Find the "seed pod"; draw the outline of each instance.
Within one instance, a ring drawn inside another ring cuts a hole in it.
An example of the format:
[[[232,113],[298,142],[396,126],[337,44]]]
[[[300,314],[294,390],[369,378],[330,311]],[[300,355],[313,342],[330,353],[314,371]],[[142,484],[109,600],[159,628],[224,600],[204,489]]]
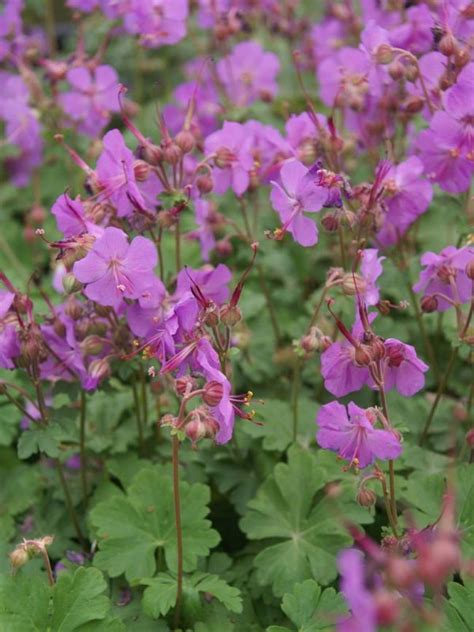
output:
[[[191,131],[187,130],[182,130],[176,135],[175,140],[176,144],[184,154],[189,153],[194,149],[195,143],[195,139]]]
[[[435,296],[427,295],[422,298],[422,299],[420,303],[421,309],[424,313],[430,313],[435,312],[438,306],[438,300]]]
[[[376,501],[376,495],[374,491],[368,488],[362,487],[359,491],[356,498],[358,504],[364,507],[370,507],[374,505]]]
[[[202,395],[202,399],[208,406],[213,407],[217,406],[221,401],[223,397],[224,391],[222,383],[215,380],[213,380],[205,384],[204,391]]]
[[[459,47],[458,43],[456,39],[452,33],[446,33],[441,39],[439,43],[438,48],[439,52],[443,54],[444,56],[449,57],[457,51]]]
[[[223,324],[229,327],[235,326],[242,318],[242,314],[240,308],[237,306],[232,306],[229,304],[222,306],[220,312],[220,317]]]
[[[209,193],[213,190],[214,184],[213,180],[210,174],[204,174],[206,175],[201,175],[196,178],[196,185],[198,189],[201,194],[205,194]]]

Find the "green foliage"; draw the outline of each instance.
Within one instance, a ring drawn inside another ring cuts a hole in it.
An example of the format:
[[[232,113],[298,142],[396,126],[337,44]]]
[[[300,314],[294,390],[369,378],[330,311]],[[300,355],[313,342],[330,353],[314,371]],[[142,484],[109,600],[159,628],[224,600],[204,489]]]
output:
[[[445,612],[447,620],[443,627],[443,632],[471,632],[474,628],[474,612],[472,606],[474,599],[474,580],[464,581],[464,585],[452,582],[448,584],[448,594],[449,598]]]
[[[177,563],[175,525],[172,483],[169,471],[165,468],[156,466],[143,469],[136,475],[128,488],[126,496],[117,496],[98,504],[91,512],[91,522],[97,531],[99,551],[94,558],[94,563],[112,577],[116,577],[124,573],[129,581],[152,577],[156,569],[156,550],[163,550],[168,568],[175,572]],[[199,484],[181,483],[182,522],[185,570],[190,571],[196,568],[198,557],[207,555],[210,549],[218,544],[219,536],[206,518],[210,496],[209,487]]]

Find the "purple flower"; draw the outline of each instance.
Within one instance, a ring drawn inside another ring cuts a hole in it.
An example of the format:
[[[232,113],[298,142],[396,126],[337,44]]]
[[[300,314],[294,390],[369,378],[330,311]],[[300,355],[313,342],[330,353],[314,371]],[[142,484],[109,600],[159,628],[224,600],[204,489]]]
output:
[[[104,136],[103,143],[103,150],[98,160],[96,170],[101,190],[100,197],[109,201],[116,206],[118,217],[130,216],[135,209],[146,210],[153,210],[156,205],[156,198],[162,189],[159,180],[152,171],[144,182],[138,182],[135,174],[133,153],[126,146],[122,135],[119,130],[113,129]]]
[[[426,5],[421,4],[416,6],[411,6],[407,11],[403,23],[391,30],[389,36],[390,41],[393,46],[407,50],[417,55],[428,52],[432,48],[433,42],[433,34],[432,30],[435,25],[434,17],[432,13]]]
[[[437,303],[437,310],[441,312],[450,308],[453,302],[460,304],[470,302],[473,291],[473,283],[466,273],[466,266],[474,257],[474,248],[469,246],[458,249],[453,246],[448,246],[439,253],[427,252],[421,258],[421,263],[424,267],[420,274],[418,282],[413,286],[414,292],[423,292],[423,296],[435,296]]]
[[[108,65],[101,65],[95,68],[90,68],[85,66],[73,68],[68,71],[66,78],[72,89],[60,95],[60,102],[65,112],[78,126],[78,131],[94,138],[107,125],[110,119],[110,112],[119,112],[119,89],[118,76],[114,68]]]
[[[195,270],[187,267],[178,274],[176,292],[176,297],[182,297],[185,293],[197,289],[208,300],[213,301],[216,305],[221,305],[229,299],[230,292],[228,285],[233,275],[230,270],[225,264],[220,264],[215,268],[207,266],[200,270]]]
[[[370,65],[366,54],[362,51],[354,48],[344,47],[334,55],[324,60],[318,68],[318,76],[320,87],[320,97],[323,103],[329,107],[336,105],[349,107],[355,110],[362,110],[369,87],[368,78]]]
[[[429,366],[417,357],[415,348],[396,339],[389,339],[384,340],[385,356],[383,360],[382,367],[385,390],[390,390],[394,388],[402,395],[409,397],[413,395],[424,387],[425,381],[424,373],[428,371]]]
[[[67,0],[67,6],[76,9],[80,10],[87,13],[92,11],[99,6],[101,0]]]
[[[0,290],[0,318],[3,318],[7,313],[11,306],[13,302],[15,297],[14,293],[7,290]]]
[[[381,97],[386,89],[386,86],[391,80],[385,67],[379,63],[377,56],[379,51],[382,46],[390,46],[388,31],[380,26],[376,21],[371,20],[364,29],[361,34],[361,43],[359,47],[366,55],[369,62],[368,80],[370,93],[372,96]]]
[[[337,452],[340,458],[349,461],[350,465],[355,464],[362,469],[374,463],[376,459],[395,459],[400,455],[402,450],[400,442],[392,431],[373,428],[378,418],[372,409],[363,410],[351,401],[348,405],[348,411],[344,405],[335,401],[320,407],[316,421],[319,427],[316,437],[318,444],[323,448]]]
[[[362,258],[360,268],[360,274],[365,282],[365,286],[361,296],[367,306],[371,306],[376,305],[379,301],[380,293],[378,288],[376,285],[376,281],[383,272],[382,262],[386,257],[378,257],[378,249],[366,249],[362,251]]]
[[[293,150],[295,157],[306,165],[310,165],[314,163],[318,157],[317,152],[317,144],[320,137],[320,129],[325,131],[327,124],[325,116],[318,113],[316,116],[319,128],[306,112],[297,115],[291,115],[285,125],[286,137],[287,142]]]
[[[52,214],[56,217],[57,228],[62,232],[65,238],[74,237],[83,233],[88,232],[96,237],[100,237],[103,233],[103,228],[100,227],[86,219],[84,208],[79,195],[73,200],[65,193],[58,197],[51,210]]]
[[[103,236],[95,241],[92,249],[86,257],[74,264],[73,272],[78,280],[86,285],[84,292],[87,297],[102,305],[118,308],[123,302],[123,298],[138,299],[143,291],[152,286],[155,279],[153,271],[157,263],[157,255],[155,246],[150,240],[140,236],[134,238],[129,246],[126,234],[118,228],[109,227],[104,230]]]
[[[246,106],[259,98],[267,100],[275,96],[277,89],[276,77],[280,68],[278,57],[273,53],[265,52],[258,42],[248,41],[236,45],[230,55],[221,60],[217,65],[218,76],[225,88],[228,96],[232,103],[238,106]]]
[[[214,233],[216,226],[219,222],[218,215],[212,202],[199,198],[194,202],[195,212],[195,221],[199,228],[188,235],[189,238],[195,238],[199,239],[202,259],[207,263],[210,259],[210,253],[215,249],[216,241]]]
[[[0,321],[0,368],[9,369],[15,368],[13,361],[20,353],[21,350],[16,329],[14,325]]]
[[[250,180],[249,173],[253,166],[253,158],[251,152],[252,138],[246,131],[244,126],[238,123],[225,121],[222,129],[208,136],[205,142],[205,152],[207,156],[213,156],[216,167],[213,172],[214,182],[214,193],[223,194],[231,187],[235,194],[240,196],[247,190]]]
[[[319,212],[327,200],[328,192],[326,188],[314,184],[310,170],[297,160],[290,160],[283,165],[280,172],[281,185],[272,181],[271,203],[273,207],[278,213],[283,224],[279,232],[282,236],[287,230],[291,233],[295,241],[306,247],[314,245],[318,240],[318,232],[315,223],[303,215],[303,212]]]
[[[128,0],[126,5],[127,10],[124,16],[124,26],[130,33],[139,35],[141,44],[148,47],[155,47],[177,43],[186,35],[186,20],[188,16],[188,0]]]
[[[423,171],[423,165],[419,158],[413,156],[396,166],[392,166],[383,181],[383,185],[386,197],[387,212],[384,217],[382,226],[377,235],[377,240],[385,247],[397,243],[399,239],[408,229],[418,217],[426,211],[432,199],[432,185],[422,177]]]
[[[338,557],[338,567],[341,577],[340,588],[351,611],[350,617],[340,621],[337,627],[337,632],[376,632],[378,628],[377,623],[377,609],[372,595],[366,586],[366,573],[364,556],[362,552],[356,549],[348,549],[341,552]]]

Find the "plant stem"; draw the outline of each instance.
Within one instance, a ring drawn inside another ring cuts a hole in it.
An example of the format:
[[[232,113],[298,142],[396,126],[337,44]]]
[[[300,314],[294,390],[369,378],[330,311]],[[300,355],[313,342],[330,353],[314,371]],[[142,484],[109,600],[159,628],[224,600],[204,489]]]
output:
[[[5,389],[4,393],[2,393],[13,405],[17,407],[17,409],[31,421],[37,423],[38,420],[28,413],[26,409],[10,394],[6,388]]]
[[[85,550],[85,539],[80,526],[77,514],[75,510],[66,480],[64,475],[64,471],[61,463],[58,458],[56,461],[56,465],[60,481],[65,497],[66,503],[70,517],[75,529],[77,537],[83,549]]]
[[[389,467],[389,476],[390,498],[390,508],[393,520],[394,527],[396,527],[398,521],[397,514],[396,497],[395,484],[394,463],[393,459],[388,461]],[[379,383],[379,390],[380,398],[382,406],[383,413],[388,423],[390,423],[389,418],[389,414],[387,401],[383,383]],[[396,535],[395,530],[393,535]]]
[[[46,30],[48,38],[48,42],[50,50],[50,55],[53,56],[56,51],[56,31],[54,9],[54,4],[53,0],[45,0],[45,22]]]
[[[173,489],[176,533],[177,553],[177,587],[175,607],[174,618],[174,629],[178,628],[180,619],[180,615],[182,594],[183,572],[183,550],[182,537],[181,514],[179,479],[179,440],[176,434],[172,438],[172,459],[173,481]]]
[[[143,425],[146,430],[148,423],[148,404],[147,389],[146,376],[142,365],[140,365],[140,374],[141,390],[141,394],[143,414],[142,418],[143,420]]]
[[[380,476],[380,481],[382,485],[384,501],[386,511],[389,522],[393,533],[396,538],[398,538],[398,533],[396,521],[396,516],[394,517],[392,510],[390,499],[390,496],[388,491],[384,474],[381,471]]]
[[[140,454],[143,454],[144,443],[142,422],[140,404],[137,386],[135,378],[132,384],[132,389],[134,402],[136,422],[137,423],[138,441],[139,450]]]
[[[279,345],[281,339],[281,335],[275,310],[272,300],[264,275],[263,269],[261,265],[257,263],[256,267],[258,272],[259,278],[259,283],[265,298],[268,311],[269,312],[270,320],[273,331],[276,344]]]
[[[458,347],[453,347],[445,373],[439,385],[437,393],[419,440],[419,445],[422,446],[426,439],[437,408],[441,398],[444,392],[458,354]]]
[[[181,269],[181,239],[180,222],[178,218],[175,228],[175,249],[176,271],[177,275]]]
[[[47,574],[48,578],[48,582],[51,587],[55,584],[55,581],[48,553],[46,549],[47,548],[42,548],[41,551],[41,555],[43,559]]]
[[[291,403],[293,418],[293,442],[296,442],[298,429],[298,414],[299,394],[301,378],[301,360],[298,356],[295,360],[293,371],[292,391],[291,398]]]
[[[84,391],[81,391],[80,406],[80,455],[81,481],[84,505],[87,506],[88,499],[87,478],[87,465],[85,445],[86,419],[86,395]]]

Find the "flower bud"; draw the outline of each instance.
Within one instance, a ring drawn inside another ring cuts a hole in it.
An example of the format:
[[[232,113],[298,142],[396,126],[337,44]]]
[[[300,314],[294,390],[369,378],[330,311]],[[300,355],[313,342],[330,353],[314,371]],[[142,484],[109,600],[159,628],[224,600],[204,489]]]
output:
[[[462,48],[457,51],[456,52],[454,56],[454,63],[457,68],[463,68],[464,66],[470,62],[470,54],[469,49],[465,48]]]
[[[104,341],[98,336],[93,334],[88,336],[80,343],[80,347],[83,354],[87,356],[93,355],[97,355],[103,351],[104,345]]]
[[[220,312],[220,317],[223,324],[228,327],[232,327],[236,325],[242,318],[242,314],[240,308],[237,306],[231,306],[230,304],[226,304],[221,307]]]
[[[374,491],[366,487],[362,487],[359,491],[356,498],[358,504],[364,507],[370,507],[374,505],[376,501],[376,495]]]
[[[195,143],[195,139],[191,131],[182,129],[176,136],[175,141],[177,145],[184,154],[190,153],[194,149]]]
[[[369,347],[371,356],[374,361],[379,361],[385,357],[386,351],[385,345],[381,339],[376,336],[370,343]]]
[[[389,44],[381,44],[377,49],[375,53],[375,58],[377,63],[383,65],[390,64],[393,60],[394,54],[392,48]]]
[[[68,272],[70,273],[66,273],[62,279],[62,284],[66,294],[70,295],[81,290],[83,286],[76,278],[72,272]]]
[[[422,298],[420,303],[421,309],[424,313],[431,313],[437,310],[438,306],[438,300],[435,296],[427,295]]]
[[[147,180],[149,176],[151,170],[149,164],[143,160],[136,160],[133,165],[134,176],[138,182],[143,182]]]
[[[188,438],[192,441],[192,446],[195,447],[196,443],[207,436],[207,431],[205,423],[200,419],[199,415],[195,415],[185,426],[185,433]]]
[[[31,209],[28,215],[28,220],[32,222],[33,224],[38,225],[42,225],[46,219],[47,216],[44,207],[36,203]]]
[[[224,391],[222,383],[221,383],[216,380],[213,380],[205,384],[204,391],[202,395],[202,399],[204,403],[211,407],[218,406],[221,401],[223,397]]]
[[[370,349],[367,345],[360,345],[354,349],[354,360],[357,366],[362,367],[366,367],[370,365],[372,361]]]
[[[388,579],[393,586],[399,589],[407,589],[413,584],[416,578],[414,565],[407,560],[396,558],[398,557],[391,556],[388,560],[386,568]]]
[[[173,415],[168,413],[162,416],[159,422],[160,427],[161,426],[168,427],[175,427],[177,423],[178,419],[174,416]]]
[[[422,96],[416,95],[410,95],[402,102],[401,106],[404,111],[410,114],[415,114],[420,112],[423,108],[425,104],[425,100]]]
[[[149,143],[142,148],[142,155],[143,159],[148,163],[153,166],[160,164],[163,160],[163,150],[157,145]]]
[[[169,141],[163,148],[163,159],[170,164],[174,165],[178,164],[182,157],[182,151],[178,145],[173,141]]]
[[[231,167],[232,163],[234,159],[234,154],[228,149],[224,147],[218,149],[216,153],[215,161],[214,162],[217,167],[222,169]]]
[[[379,590],[375,595],[376,614],[377,622],[380,626],[389,626],[395,623],[399,618],[400,613],[399,596],[391,593],[385,590]]]
[[[357,293],[364,294],[367,289],[367,284],[365,280],[360,275],[356,274],[349,273],[343,276],[342,287],[343,293],[347,296],[353,296],[357,294]]]
[[[47,356],[46,349],[44,345],[42,333],[38,326],[33,324],[26,331],[22,332],[21,353],[21,358],[25,365],[28,366],[34,362],[41,362],[45,360]]]
[[[216,251],[219,255],[221,257],[227,257],[231,255],[233,251],[233,247],[229,240],[225,239],[222,239],[216,242]]]
[[[180,396],[184,396],[187,392],[191,392],[195,390],[197,386],[196,380],[190,376],[183,376],[175,380],[175,389],[176,393]]]
[[[474,449],[474,427],[467,432],[465,436],[465,440],[467,444],[470,449]]]
[[[438,45],[438,49],[444,56],[449,57],[455,53],[459,47],[458,43],[456,39],[452,33],[446,33],[441,39]]]
[[[405,78],[409,81],[413,83],[414,82],[418,79],[419,74],[417,66],[413,64],[409,64],[405,69]]]
[[[460,560],[460,552],[458,544],[452,540],[446,537],[442,537],[433,542],[418,558],[418,573],[420,578],[430,586],[438,587],[443,584],[446,578],[459,568]]]
[[[88,368],[88,373],[92,378],[100,380],[108,378],[111,374],[111,369],[109,361],[105,358],[101,358],[92,361]]]
[[[82,304],[77,300],[73,297],[70,297],[66,300],[64,310],[66,315],[72,319],[77,320],[82,316],[84,308]]]
[[[210,193],[213,189],[214,185],[213,180],[210,174],[204,174],[196,177],[196,185],[198,189],[201,194],[205,194]]]
[[[320,342],[318,337],[315,333],[311,332],[300,339],[300,345],[303,350],[307,353],[312,353],[320,349]]]
[[[332,213],[328,213],[322,218],[321,223],[325,230],[329,232],[336,232],[339,227],[339,219]]]
[[[53,328],[56,335],[62,338],[64,338],[66,334],[66,327],[64,323],[58,318],[56,317],[53,322]]]
[[[405,74],[405,66],[399,60],[395,60],[390,64],[388,68],[388,72],[391,78],[395,81],[397,81],[403,78]]]
[[[13,304],[15,308],[18,312],[22,314],[26,313],[32,309],[33,305],[31,300],[27,294],[17,293],[15,296]]]
[[[15,570],[26,564],[29,560],[29,556],[28,553],[24,547],[20,545],[19,547],[14,550],[9,554],[10,561],[11,567]]]
[[[216,327],[219,323],[219,311],[217,306],[213,302],[205,311],[204,319],[204,323],[211,328]]]

